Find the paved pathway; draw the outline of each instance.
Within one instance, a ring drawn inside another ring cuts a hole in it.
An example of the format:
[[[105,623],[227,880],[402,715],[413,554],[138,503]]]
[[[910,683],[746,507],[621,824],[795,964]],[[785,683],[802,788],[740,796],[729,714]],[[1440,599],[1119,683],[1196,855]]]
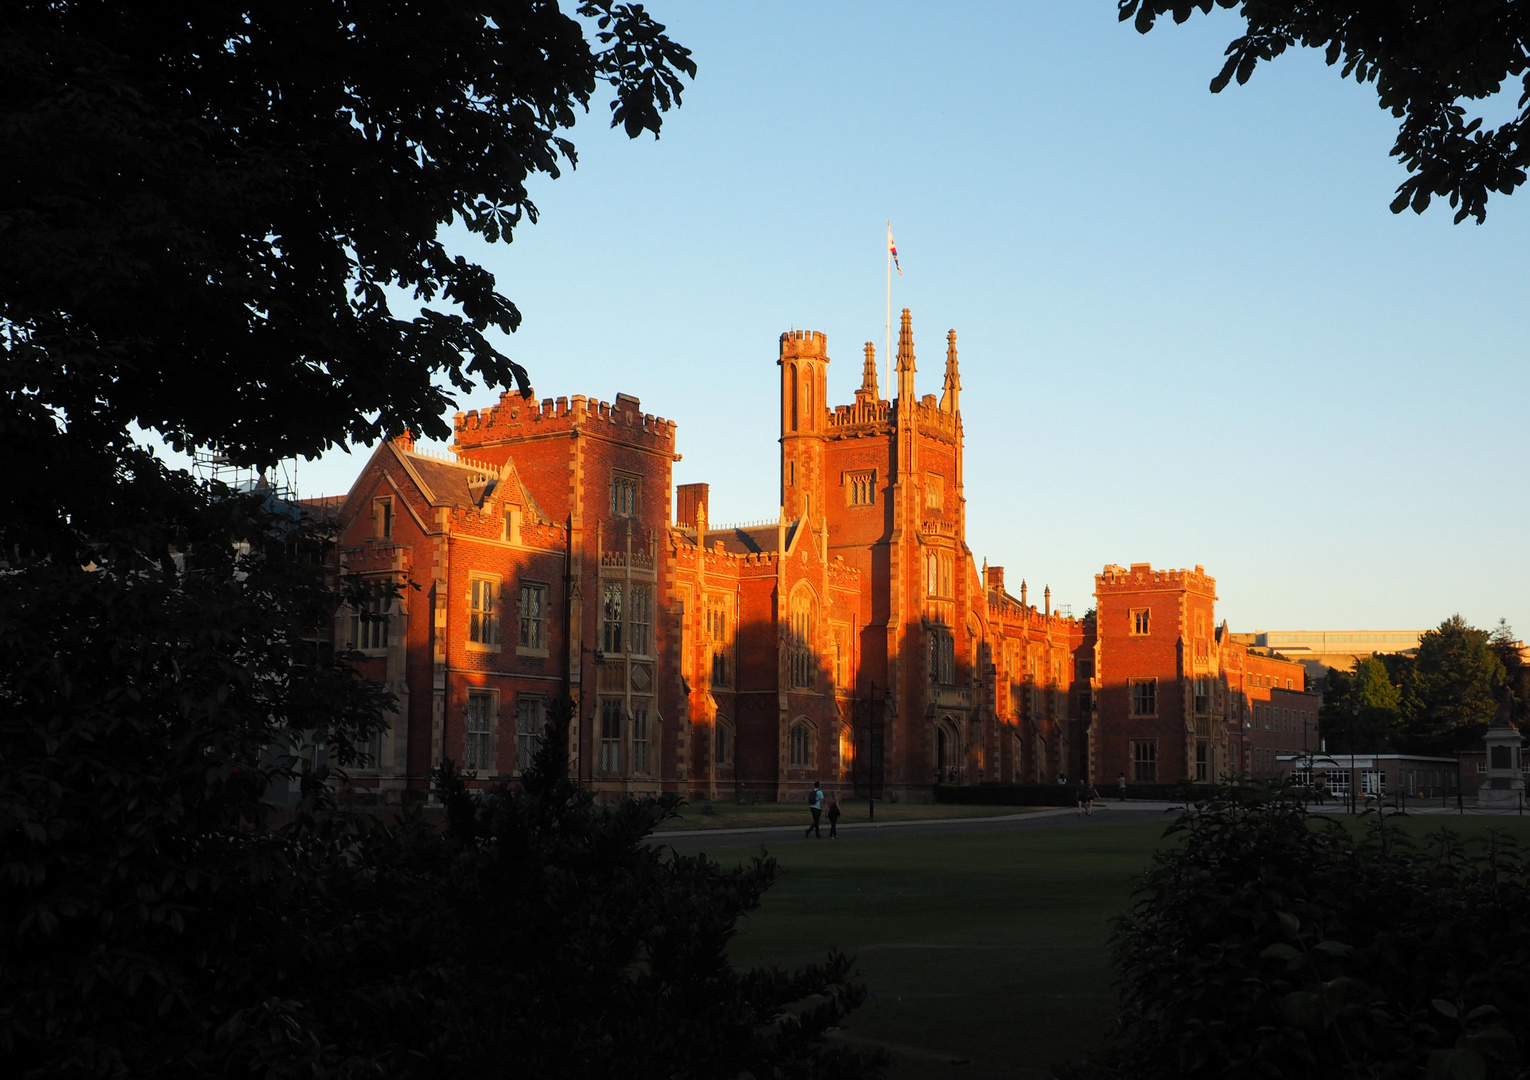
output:
[[[1093,816],[1079,816],[1073,807],[1022,812],[1010,816],[882,822],[840,820],[840,843],[879,838],[1002,832],[1039,828],[1084,827],[1158,821],[1169,824],[1181,803],[1131,801],[1098,805]],[[687,853],[727,847],[765,847],[779,849],[798,844],[820,842],[803,836],[807,814],[802,825],[684,831],[654,834],[649,843]],[[826,819],[821,827],[827,843],[828,825]]]

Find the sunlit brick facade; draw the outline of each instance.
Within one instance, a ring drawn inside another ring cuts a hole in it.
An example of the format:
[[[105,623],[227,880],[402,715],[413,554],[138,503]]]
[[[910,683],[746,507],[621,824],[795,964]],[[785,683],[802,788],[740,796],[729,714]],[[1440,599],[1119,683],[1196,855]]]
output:
[[[1202,569],[1154,570],[1148,563],[1129,566],[1109,565],[1096,578],[1096,661],[1092,679],[1096,709],[1091,725],[1091,768],[1095,776],[1110,782],[1122,773],[1133,783],[1209,782],[1230,771],[1275,776],[1277,753],[1302,748],[1304,738],[1315,748],[1317,697],[1306,693],[1303,665],[1237,642],[1215,618],[1216,584]]]
[[[794,331],[779,338],[780,494],[769,520],[736,526],[711,522],[707,484],[684,485],[671,500],[676,424],[642,412],[636,397],[501,398],[493,407],[457,414],[450,457],[424,454],[406,437],[379,446],[339,510],[341,572],[406,586],[384,611],[338,613],[335,634],[366,652],[365,669],[399,693],[399,714],[354,783],[385,793],[427,789],[431,767],[448,758],[485,780],[516,777],[533,747],[550,703],[565,692],[577,703],[570,762],[582,781],[606,795],[665,790],[701,796],[795,799],[814,781],[891,798],[927,798],[934,782],[1053,781],[1060,774],[1110,779],[1129,768],[1134,741],[1154,738],[1158,779],[1195,775],[1204,738],[1212,771],[1226,767],[1228,718],[1203,738],[1191,693],[1201,670],[1219,674],[1220,632],[1211,633],[1214,584],[1198,570],[1171,583],[1181,615],[1161,614],[1148,635],[1115,634],[1131,591],[1112,567],[1097,582],[1101,618],[1078,620],[1053,612],[1047,588],[1039,606],[1007,591],[1002,567],[977,564],[968,546],[956,332],[947,335],[941,395],[916,395],[912,318],[903,312],[896,358],[896,394],[882,398],[873,346],[865,345],[861,385],[848,405],[827,403],[828,344],[820,332]],[[1162,680],[1155,715],[1126,717],[1126,667]]]

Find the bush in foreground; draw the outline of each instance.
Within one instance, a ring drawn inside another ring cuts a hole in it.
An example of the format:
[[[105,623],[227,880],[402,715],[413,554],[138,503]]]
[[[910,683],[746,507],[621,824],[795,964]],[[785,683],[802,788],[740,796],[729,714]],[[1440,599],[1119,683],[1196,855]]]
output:
[[[832,1047],[821,1036],[862,999],[843,955],[794,973],[733,969],[724,952],[738,918],[757,905],[776,869],[767,858],[729,872],[701,857],[665,856],[644,839],[675,803],[648,799],[601,809],[566,778],[567,729],[553,730],[525,788],[472,793],[450,768],[439,776],[448,824],[440,829],[418,812],[390,824],[337,807],[324,770],[302,772],[287,748],[322,740],[340,765],[355,761],[392,700],[312,632],[330,619],[335,601],[312,554],[323,538],[244,499],[203,505],[215,522],[189,529],[193,558],[154,560],[102,548],[92,568],[42,561],[0,574],[0,1053],[7,1078],[321,1078],[534,1075],[565,1077],[876,1076],[877,1060]],[[292,821],[273,823],[260,799],[266,783],[302,779],[303,798]]]
[[[1530,901],[1525,860],[1510,838],[1498,832],[1471,843],[1444,829],[1418,844],[1378,813],[1358,833],[1340,821],[1309,815],[1286,793],[1231,790],[1190,810],[1169,830],[1179,841],[1156,855],[1133,908],[1119,922],[1112,947],[1121,982],[1120,1025],[1103,1071],[1118,1078],[1395,1077],[1472,1080],[1520,1075],[1530,1043]]]

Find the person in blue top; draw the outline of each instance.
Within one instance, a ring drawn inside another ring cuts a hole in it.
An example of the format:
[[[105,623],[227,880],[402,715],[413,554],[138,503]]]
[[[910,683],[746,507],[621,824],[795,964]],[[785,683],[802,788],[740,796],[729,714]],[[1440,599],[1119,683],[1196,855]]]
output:
[[[812,790],[809,794],[809,803],[812,821],[805,833],[805,838],[814,835],[821,839],[820,823],[823,806],[824,794],[819,781],[815,781]]]

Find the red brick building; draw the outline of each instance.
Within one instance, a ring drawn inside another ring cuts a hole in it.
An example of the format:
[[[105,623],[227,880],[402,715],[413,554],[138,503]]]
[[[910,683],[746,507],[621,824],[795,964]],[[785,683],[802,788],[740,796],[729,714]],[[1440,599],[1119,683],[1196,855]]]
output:
[[[1091,756],[1093,774],[1107,781],[1122,773],[1135,782],[1209,781],[1231,771],[1271,777],[1278,773],[1275,755],[1316,746],[1318,695],[1306,693],[1303,665],[1237,642],[1215,618],[1216,582],[1198,565],[1192,570],[1155,570],[1147,563],[1128,568],[1110,564],[1096,578],[1096,666],[1093,680],[1096,708],[1092,723]]]
[[[357,782],[385,792],[427,788],[430,768],[447,757],[485,779],[515,777],[540,734],[549,702],[565,692],[576,702],[571,768],[602,793],[671,790],[702,796],[795,799],[816,779],[846,790],[877,781],[885,798],[926,798],[933,782],[1050,781],[1060,773],[1113,778],[1149,740],[1158,780],[1225,769],[1233,700],[1221,664],[1224,645],[1213,619],[1214,583],[1201,572],[1108,569],[1097,579],[1100,619],[1062,618],[1044,589],[1040,607],[1007,591],[1002,567],[978,565],[968,546],[956,332],[948,333],[941,395],[918,395],[911,316],[904,310],[898,343],[896,396],[881,397],[874,346],[865,345],[861,385],[848,405],[827,403],[828,346],[822,333],[796,330],[779,338],[780,488],[778,508],[768,521],[724,526],[710,521],[707,484],[684,485],[671,497],[677,429],[626,395],[528,400],[507,393],[493,407],[457,414],[450,459],[419,452],[407,436],[379,446],[339,509],[341,572],[405,585],[400,599],[336,617],[336,635],[367,653],[367,670],[399,693],[399,714]],[[1150,710],[1139,714],[1130,695],[1147,678],[1156,681]],[[1209,705],[1203,712],[1198,679],[1222,680]],[[1240,672],[1267,664],[1240,647]],[[1147,632],[1131,630],[1139,607],[1151,610]],[[1269,658],[1287,679],[1300,680],[1300,667]]]

